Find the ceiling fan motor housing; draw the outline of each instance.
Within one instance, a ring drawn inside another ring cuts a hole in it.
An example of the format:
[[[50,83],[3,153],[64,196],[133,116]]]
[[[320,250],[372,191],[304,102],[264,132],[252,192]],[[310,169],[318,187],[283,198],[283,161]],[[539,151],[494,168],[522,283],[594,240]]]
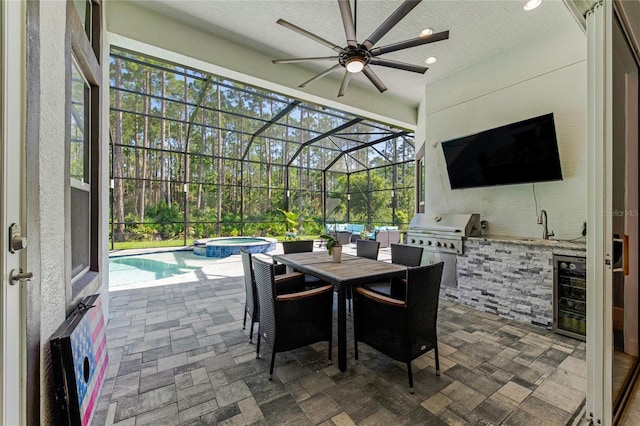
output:
[[[361,62],[365,65],[367,65],[372,57],[369,51],[364,48],[348,46],[340,51],[339,56],[339,64],[346,68],[346,65],[353,60],[357,60]]]

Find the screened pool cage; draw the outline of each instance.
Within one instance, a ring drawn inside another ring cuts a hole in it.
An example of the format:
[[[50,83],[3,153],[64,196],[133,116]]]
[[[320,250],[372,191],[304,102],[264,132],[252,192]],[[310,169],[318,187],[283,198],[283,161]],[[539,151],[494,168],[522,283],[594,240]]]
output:
[[[224,78],[120,49],[112,49],[110,58],[111,198],[111,248],[116,242],[174,240],[176,245],[189,244],[192,239],[221,236],[285,236],[287,230],[299,236],[318,238],[327,223],[363,223],[367,231],[376,226],[395,225],[405,229],[414,211],[414,184],[415,174],[413,135],[409,132],[334,109],[312,104]],[[292,212],[298,223],[286,225],[284,212]]]

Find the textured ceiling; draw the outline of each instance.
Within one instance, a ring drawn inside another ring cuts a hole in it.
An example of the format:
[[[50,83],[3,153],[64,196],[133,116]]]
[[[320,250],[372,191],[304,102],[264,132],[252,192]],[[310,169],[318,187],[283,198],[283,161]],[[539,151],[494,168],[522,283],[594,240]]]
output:
[[[430,1],[424,0],[375,45],[380,46],[416,37],[423,28],[431,26],[436,32],[450,30],[450,39],[379,56],[422,66],[429,55],[439,58],[424,75],[405,71],[376,66],[371,67],[389,89],[384,95],[398,97],[417,105],[423,95],[423,87],[477,62],[535,38],[545,32],[562,25],[576,25],[574,19],[561,0],[545,0],[539,8],[529,12],[523,10],[524,0],[462,0]],[[340,46],[346,44],[337,0],[288,1],[272,0],[267,1],[229,0],[204,1],[180,0],[156,0],[139,2],[139,6],[146,7],[216,35],[256,49],[276,58],[331,56],[335,54],[332,50],[275,23],[280,17]],[[362,42],[401,4],[401,0],[359,0],[357,4],[356,30],[358,41]],[[300,69],[300,81],[292,82],[293,87],[332,66],[335,62],[315,62],[302,64],[279,64],[272,67],[296,67]],[[377,89],[360,73],[350,83],[372,91]],[[341,68],[326,78],[335,78],[336,95],[344,72]]]

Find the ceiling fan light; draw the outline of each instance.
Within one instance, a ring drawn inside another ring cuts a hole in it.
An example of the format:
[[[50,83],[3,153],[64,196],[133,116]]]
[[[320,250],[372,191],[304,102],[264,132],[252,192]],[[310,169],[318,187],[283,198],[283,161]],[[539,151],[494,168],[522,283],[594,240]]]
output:
[[[427,64],[432,64],[436,62],[437,61],[437,57],[433,56],[429,57],[425,60],[426,65]]]
[[[345,66],[348,72],[353,73],[357,73],[362,71],[364,67],[364,62],[361,58],[357,57],[351,59],[346,62]]]
[[[525,4],[524,9],[525,11],[529,11],[534,9],[541,5],[542,1],[543,0],[530,0]]]
[[[429,28],[426,28],[421,31],[420,36],[423,37],[433,34],[433,29]]]

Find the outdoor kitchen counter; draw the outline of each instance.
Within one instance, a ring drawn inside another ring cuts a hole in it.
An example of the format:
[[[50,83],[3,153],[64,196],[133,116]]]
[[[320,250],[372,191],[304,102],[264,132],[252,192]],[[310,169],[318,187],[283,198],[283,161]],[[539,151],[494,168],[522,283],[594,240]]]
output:
[[[449,286],[442,287],[441,296],[445,299],[471,306],[477,309],[527,323],[550,328],[552,323],[553,281],[553,255],[585,256],[585,244],[577,242],[495,236],[467,237],[464,244],[464,252],[456,257],[457,263],[457,287]]]
[[[540,246],[546,248],[551,248],[555,253],[555,249],[586,250],[586,243],[582,240],[571,241],[567,240],[544,239],[540,238],[528,238],[507,236],[489,235],[478,237],[468,237],[468,240],[485,241],[489,241],[498,243],[513,244],[519,244],[536,246]]]

